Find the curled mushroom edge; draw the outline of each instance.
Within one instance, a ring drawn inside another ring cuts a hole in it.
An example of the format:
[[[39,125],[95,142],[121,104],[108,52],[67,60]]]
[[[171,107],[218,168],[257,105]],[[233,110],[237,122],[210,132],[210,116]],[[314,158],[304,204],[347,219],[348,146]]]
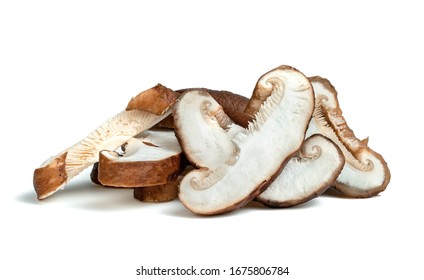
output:
[[[352,129],[349,128],[340,108],[336,90],[329,80],[318,76],[309,78],[314,89],[316,99],[314,113],[308,128],[307,136],[317,133],[324,135],[330,139],[339,146],[345,158],[345,165],[334,184],[334,187],[348,197],[365,198],[372,197],[385,190],[390,181],[391,174],[387,164],[383,157],[368,146],[368,138],[360,140],[356,137]]]

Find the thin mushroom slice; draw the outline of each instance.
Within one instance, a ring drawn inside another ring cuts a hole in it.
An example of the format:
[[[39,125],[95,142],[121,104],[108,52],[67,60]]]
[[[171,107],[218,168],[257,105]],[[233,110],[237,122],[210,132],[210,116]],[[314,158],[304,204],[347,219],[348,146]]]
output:
[[[136,138],[131,138],[124,146],[124,153],[120,154],[115,151],[101,151],[99,158],[97,179],[103,185],[112,187],[131,188],[146,187],[164,185],[177,178],[180,170],[180,163],[182,151],[173,130],[147,130],[141,134]]]
[[[344,156],[336,144],[327,138],[321,135],[315,134],[305,140],[301,148],[296,155],[292,157],[280,174],[266,190],[255,199],[268,207],[291,207],[308,201],[318,196],[330,187],[340,173],[344,164]]]
[[[148,90],[142,92],[130,101],[128,109],[121,112],[104,123],[82,140],[76,144],[68,148],[59,154],[45,161],[39,168],[35,169],[33,180],[34,186],[38,199],[43,199],[53,194],[58,190],[63,188],[69,181],[83,170],[98,161],[99,153],[103,149],[114,150],[134,136],[151,127],[163,119],[170,114],[172,105],[176,102],[178,95],[169,89],[159,84]],[[162,100],[160,106],[156,107],[154,113],[146,111],[142,105],[148,101],[156,100],[158,99]],[[137,99],[143,99],[143,102],[137,103]]]
[[[342,114],[337,97],[337,92],[331,83],[326,79],[317,76],[309,78],[314,89],[316,98],[315,105],[315,109],[306,135],[311,135],[315,133],[319,133],[329,138],[339,146],[345,158],[345,165],[335,183],[334,187],[347,196],[352,197],[364,198],[374,196],[386,189],[391,177],[389,168],[383,157],[372,149],[368,147],[368,139],[362,141],[357,139],[353,132],[348,126]]]
[[[268,96],[263,104],[246,130],[238,131],[230,141],[225,137],[226,131],[220,127],[217,114],[219,106],[213,98],[205,92],[196,91],[184,94],[174,108],[174,116],[177,136],[184,151],[188,158],[195,159],[194,154],[206,153],[210,145],[223,151],[220,156],[211,161],[201,161],[196,164],[202,168],[190,172],[183,179],[179,188],[179,198],[185,207],[197,214],[206,215],[220,214],[232,211],[241,207],[250,201],[263,191],[279,173],[290,158],[301,146],[313,109],[314,100],[312,88],[307,78],[301,73],[295,69],[287,66],[281,66],[263,75],[258,81],[256,88],[269,92]],[[201,102],[192,103],[183,101],[191,96],[196,96]],[[210,164],[213,168],[206,166]],[[231,124],[228,130],[232,129]]]

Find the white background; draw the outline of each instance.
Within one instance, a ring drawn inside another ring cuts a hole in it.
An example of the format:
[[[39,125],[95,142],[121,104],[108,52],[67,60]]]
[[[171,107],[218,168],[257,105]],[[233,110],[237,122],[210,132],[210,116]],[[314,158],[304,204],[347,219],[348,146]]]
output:
[[[227,274],[230,266],[288,266],[290,273],[287,277],[262,276],[256,279],[416,279],[422,277],[423,242],[422,215],[424,208],[423,174],[422,123],[423,72],[422,9],[418,1],[359,1],[350,3],[339,1],[214,1],[93,1],[2,1],[0,5],[0,24],[1,162],[0,279],[149,279],[135,275],[136,269],[142,266],[217,268],[228,270],[226,276],[201,278],[206,279],[244,279]],[[91,185],[88,170],[72,181],[64,190],[41,202],[37,201],[32,185],[33,170],[46,159],[78,141],[105,120],[124,108],[131,97],[159,82],[174,89],[198,86],[229,90],[249,97],[259,76],[282,64],[294,66],[308,76],[319,75],[330,79],[337,89],[344,116],[359,138],[370,136],[370,146],[385,157],[393,174],[386,191],[371,199],[346,199],[327,194],[299,207],[278,210],[261,207],[253,203],[235,213],[209,218],[194,216],[177,201],[164,204],[144,204],[132,199],[132,191],[104,189]]]

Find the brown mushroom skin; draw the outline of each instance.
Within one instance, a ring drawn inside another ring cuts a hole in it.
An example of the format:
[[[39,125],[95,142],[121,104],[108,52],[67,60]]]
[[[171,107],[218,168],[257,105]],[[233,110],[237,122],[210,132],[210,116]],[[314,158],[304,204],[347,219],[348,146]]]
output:
[[[98,168],[98,180],[102,185],[125,188],[144,187],[163,185],[177,177],[180,170],[180,154],[168,158],[164,160],[158,161],[125,162],[115,162],[110,160],[100,152],[99,161],[99,165],[103,168]]]
[[[239,125],[243,127],[248,127],[248,122],[252,120],[250,116],[243,113],[244,110],[249,101],[250,100],[246,97],[227,91],[220,91],[210,90],[209,92],[214,99],[221,105],[224,111],[228,116],[232,120]]]
[[[144,187],[146,186],[138,187],[134,187],[134,191],[133,194],[134,198],[140,201],[145,202],[166,202],[171,201],[178,197],[178,178],[172,178],[172,180],[162,185]],[[92,170],[90,175],[92,182],[98,185],[105,187],[112,187],[110,186],[106,186],[101,183],[98,179],[98,163],[95,163]]]
[[[229,91],[221,90],[216,90],[205,88],[188,88],[186,89],[182,89],[175,91],[181,94],[187,91],[191,91],[195,90],[200,91],[204,91],[210,94],[223,108],[226,114],[231,118],[233,113],[237,113],[242,112],[245,108],[249,100],[247,97]]]
[[[37,199],[42,199],[46,196],[53,192],[57,189],[67,181],[66,167],[66,163],[67,151],[57,157],[46,166],[35,169],[33,178],[33,182],[34,188],[37,194]]]
[[[178,173],[179,174],[183,173],[186,170],[192,169],[193,167],[188,161],[182,152],[180,155],[180,167]],[[93,165],[93,166],[92,170],[90,174],[90,178],[93,183],[101,186],[110,187],[112,186],[108,186],[104,185],[98,180],[98,167],[99,163],[98,162]],[[171,185],[174,180],[174,176],[170,177],[171,181],[167,182],[167,184],[170,183]],[[150,187],[146,187],[140,186],[143,188],[152,188]],[[167,191],[167,189],[165,188],[161,188],[165,191]],[[164,186],[166,185],[159,185],[158,187]],[[178,185],[178,182],[175,183]],[[155,187],[157,186],[153,186],[151,187]],[[134,187],[137,188],[139,187]]]
[[[189,161],[188,161],[183,153],[179,153],[179,163],[178,167],[173,165],[172,168],[175,172],[178,175],[182,173],[186,170],[189,165]],[[96,162],[93,166],[90,175],[91,181],[95,184],[106,187],[114,187],[112,186],[105,185],[100,182],[98,178],[99,170],[99,162]],[[137,188],[141,187],[146,188],[151,188],[145,185],[146,181],[141,180],[137,182],[133,182],[134,185],[141,184],[133,187]],[[164,185],[157,185],[160,186],[164,186],[169,183],[172,184],[175,178],[175,174],[173,172],[169,172],[173,174],[167,178],[171,181],[167,181]],[[159,175],[158,178],[163,178],[160,180],[154,180],[157,182],[163,183],[164,176]],[[138,171],[142,172],[142,170],[137,170],[139,169],[135,168],[134,172],[138,172]],[[152,183],[149,177],[148,178],[149,185],[153,184]],[[163,187],[163,191],[166,192],[168,191],[167,188]],[[161,196],[160,194],[156,194],[157,197]],[[192,168],[191,164],[189,168]],[[127,169],[125,166],[123,169]],[[147,190],[146,193],[150,193]],[[132,174],[128,176],[133,176]],[[142,177],[143,179],[147,177]],[[122,148],[125,149],[125,146]],[[104,171],[104,173],[106,172],[108,171]],[[150,186],[155,187],[157,186]]]
[[[258,86],[256,86],[254,90],[254,92],[251,98],[245,108],[244,111],[245,114],[253,116],[259,109],[261,105],[262,105],[269,95],[269,93]]]
[[[134,192],[133,194],[135,199],[145,202],[166,202],[171,201],[178,197],[178,180],[175,179],[163,185],[155,186],[148,187],[134,188]]]
[[[136,109],[149,112],[157,115],[161,115],[173,104],[177,101],[178,94],[172,90],[158,83],[156,86],[143,92],[137,96],[132,98],[125,109],[128,111]]]

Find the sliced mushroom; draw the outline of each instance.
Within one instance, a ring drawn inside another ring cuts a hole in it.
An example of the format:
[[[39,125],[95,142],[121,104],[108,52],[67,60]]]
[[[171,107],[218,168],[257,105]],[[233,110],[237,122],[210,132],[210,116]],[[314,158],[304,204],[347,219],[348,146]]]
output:
[[[59,189],[63,188],[69,181],[83,170],[98,161],[99,151],[106,149],[110,150],[114,150],[130,139],[130,138],[151,127],[170,114],[172,105],[176,102],[178,95],[171,90],[161,85],[158,85],[153,88],[139,94],[130,101],[128,109],[118,114],[105,122],[80,142],[44,162],[40,168],[35,169],[33,181],[35,190],[37,194],[38,199],[43,199],[53,194]],[[148,101],[152,102],[159,99],[162,100],[161,105],[156,108],[155,113],[148,112],[143,109],[150,106],[141,107],[143,103]],[[137,102],[140,98],[144,102]]]
[[[115,187],[130,188],[146,187],[164,185],[177,178],[180,171],[180,164],[182,151],[173,130],[147,130],[141,134],[136,138],[130,138],[124,147],[124,152],[122,155],[115,151],[109,151],[105,150],[100,152],[98,168],[98,180],[102,185]]]
[[[344,164],[344,157],[337,145],[327,138],[320,135],[315,135],[305,140],[296,156],[292,157],[283,170],[266,190],[255,199],[264,204],[271,207],[291,207],[308,201],[316,197],[329,188],[339,175]],[[250,101],[246,98],[245,100],[237,99],[237,102],[230,102],[233,97],[231,94],[227,96],[227,103],[237,103],[238,107],[231,111],[234,123],[244,127],[243,122],[239,123],[240,118],[236,118],[238,114],[243,114],[243,119],[250,121],[254,118],[240,111],[238,112],[233,110],[243,110]],[[218,106],[216,110],[217,120],[221,127],[225,129],[232,127],[232,131],[238,131],[227,117],[223,116],[223,109]],[[209,145],[208,154],[219,154],[221,151]],[[256,103],[251,109],[251,113],[255,114],[259,110],[261,103]],[[208,160],[208,155],[199,154],[199,158],[197,162]],[[253,92],[253,97],[257,96],[257,92]],[[231,139],[231,135],[228,133],[227,138]],[[213,96],[216,101],[220,100]],[[210,163],[205,165],[210,167]]]
[[[313,109],[314,100],[312,88],[307,78],[301,73],[295,69],[287,66],[281,66],[267,73],[260,78],[255,89],[266,92],[268,96],[250,124],[246,130],[232,125],[230,120],[226,132],[219,124],[226,121],[218,104],[207,92],[198,91],[186,92],[174,108],[174,117],[177,136],[184,151],[188,158],[201,168],[188,173],[181,182],[179,192],[179,197],[184,206],[195,213],[205,215],[222,214],[241,207],[254,198],[264,190],[280,172],[288,160],[301,147]],[[206,154],[210,146],[219,151],[219,155],[214,155],[212,159],[204,160],[202,154]],[[227,135],[234,133],[234,137],[228,139]],[[195,98],[196,102],[191,100]]]
[[[340,173],[345,160],[337,146],[330,140],[320,135],[314,135],[314,137],[309,137],[303,144],[297,155],[290,160],[280,174],[268,188],[256,198],[256,200],[270,207],[291,207],[308,201],[318,196],[330,187],[334,182]],[[251,98],[244,109],[244,114],[252,116],[258,111],[268,96],[268,93],[260,88],[256,88]]]
[[[337,92],[331,83],[326,79],[319,77],[311,77],[310,80],[314,88],[316,98],[315,105],[315,109],[308,130],[307,135],[319,133],[329,138],[339,146],[345,158],[345,164],[341,173],[338,177],[335,183],[335,188],[347,196],[364,198],[373,196],[385,190],[390,180],[391,175],[387,164],[382,156],[368,147],[368,140],[361,141],[357,139],[353,132],[348,126],[342,114],[337,97]]]
[[[336,144],[327,138],[321,135],[315,134],[305,140],[296,156],[292,157],[280,174],[266,190],[256,198],[256,200],[270,207],[291,207],[308,201],[318,196],[330,187],[340,173],[344,165],[344,156]]]
[[[163,185],[139,188],[135,188],[133,194],[135,199],[145,202],[165,202],[173,200],[178,197],[178,181],[179,180],[175,179],[170,181]]]
[[[241,126],[233,125],[233,121],[225,114],[222,107],[214,100],[210,94],[205,91],[197,90],[192,90],[185,93],[181,96],[179,101],[176,105],[173,114],[176,134],[188,160],[196,167],[206,167],[210,169],[214,169],[222,165],[223,159],[228,159],[235,153],[234,146],[229,135],[233,136],[239,132],[245,131]],[[226,132],[221,128],[226,127]],[[184,147],[187,147],[188,153]]]

